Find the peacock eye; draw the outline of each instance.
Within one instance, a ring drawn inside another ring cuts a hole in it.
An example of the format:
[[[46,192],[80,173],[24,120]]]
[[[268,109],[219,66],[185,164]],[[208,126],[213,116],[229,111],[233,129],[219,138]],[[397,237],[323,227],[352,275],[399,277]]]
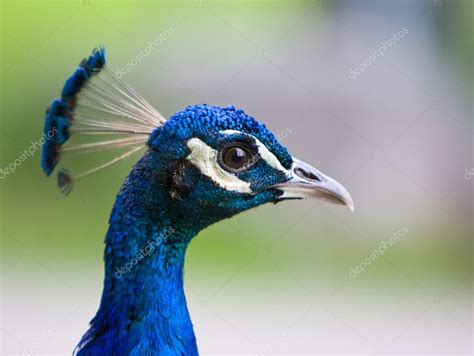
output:
[[[255,155],[252,154],[250,150],[245,147],[238,145],[235,145],[226,147],[221,151],[220,158],[221,163],[225,169],[235,172],[241,171],[247,168],[255,162]]]

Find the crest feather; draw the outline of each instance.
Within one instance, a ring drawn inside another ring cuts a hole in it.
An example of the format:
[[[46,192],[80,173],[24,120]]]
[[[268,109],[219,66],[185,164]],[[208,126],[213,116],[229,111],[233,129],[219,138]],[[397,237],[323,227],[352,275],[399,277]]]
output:
[[[125,150],[119,156],[88,170],[74,175],[62,168],[58,173],[58,186],[63,194],[68,194],[72,188],[73,181],[95,172],[131,155],[144,147],[151,131],[164,124],[166,119],[129,85],[107,68],[104,47],[95,48],[89,57],[81,61],[78,68],[74,72],[66,81],[61,92],[61,97],[54,99],[45,114],[44,135],[46,140],[42,148],[41,166],[46,175],[51,175],[63,154],[72,155],[80,153],[89,153],[106,150],[120,149]],[[89,139],[76,144],[70,144],[70,137],[80,135]],[[110,139],[110,135],[118,136],[114,139]]]

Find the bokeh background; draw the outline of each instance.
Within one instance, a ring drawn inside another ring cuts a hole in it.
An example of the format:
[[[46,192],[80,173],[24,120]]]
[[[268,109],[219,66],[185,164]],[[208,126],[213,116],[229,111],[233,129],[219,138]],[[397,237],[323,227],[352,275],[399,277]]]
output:
[[[1,166],[2,170],[41,137],[44,111],[51,99],[58,95],[63,83],[77,65],[96,45],[105,44],[111,69],[122,68],[150,43],[172,27],[174,33],[123,76],[166,117],[190,104],[236,105],[267,124],[293,154],[342,182],[354,196],[356,212],[314,201],[288,202],[274,206],[264,206],[208,228],[192,242],[187,254],[185,282],[188,302],[202,354],[345,353],[380,354],[472,354],[472,322],[473,148],[472,81],[473,3],[467,0],[397,1],[249,1],[109,2],[87,0],[79,1],[1,1]],[[138,157],[132,157],[81,182],[66,199],[59,194],[54,179],[44,178],[39,166],[39,151],[1,180],[1,319],[0,336],[1,354],[70,354],[98,307],[103,275],[102,254],[108,216],[120,184]],[[349,277],[350,268],[358,265],[395,232],[405,229],[407,233],[355,278]],[[373,51],[405,27],[408,33],[352,80],[349,72],[370,57]]]

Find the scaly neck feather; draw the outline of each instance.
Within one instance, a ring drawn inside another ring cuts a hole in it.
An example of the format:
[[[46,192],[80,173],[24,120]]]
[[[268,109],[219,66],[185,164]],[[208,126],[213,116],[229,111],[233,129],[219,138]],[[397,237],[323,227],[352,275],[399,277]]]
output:
[[[189,242],[201,228],[179,220],[168,203],[169,195],[169,177],[159,175],[167,171],[158,167],[152,155],[146,154],[141,161],[136,165],[122,187],[117,197],[110,220],[110,225],[106,238],[104,288],[99,309],[92,321],[89,329],[78,346],[78,355],[102,354],[152,355],[197,355],[196,342],[186,303],[183,287],[183,269],[185,252]]]

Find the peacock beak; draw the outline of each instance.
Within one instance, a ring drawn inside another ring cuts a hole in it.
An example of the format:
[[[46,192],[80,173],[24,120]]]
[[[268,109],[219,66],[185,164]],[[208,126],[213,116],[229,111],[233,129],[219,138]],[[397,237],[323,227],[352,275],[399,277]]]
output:
[[[352,211],[354,211],[354,204],[350,195],[343,185],[330,177],[325,175],[310,165],[297,159],[293,159],[293,163],[290,170],[291,178],[289,181],[276,185],[275,188],[283,192],[282,199],[298,198],[302,199],[307,198],[311,198],[346,206]]]

